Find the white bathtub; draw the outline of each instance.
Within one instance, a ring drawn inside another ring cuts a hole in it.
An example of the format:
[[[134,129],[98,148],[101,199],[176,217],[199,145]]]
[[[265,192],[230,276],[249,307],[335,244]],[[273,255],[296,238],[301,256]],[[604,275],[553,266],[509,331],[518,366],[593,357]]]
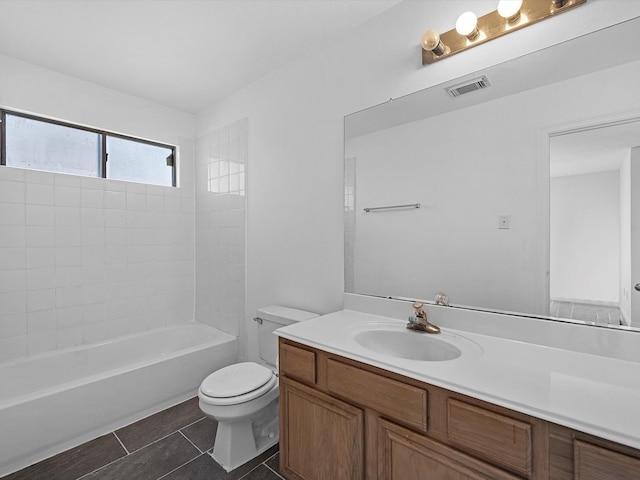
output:
[[[199,323],[193,322],[126,336],[104,342],[45,353],[0,364],[0,476],[29,465],[196,395],[199,384],[210,372],[236,362],[237,342],[235,337]]]

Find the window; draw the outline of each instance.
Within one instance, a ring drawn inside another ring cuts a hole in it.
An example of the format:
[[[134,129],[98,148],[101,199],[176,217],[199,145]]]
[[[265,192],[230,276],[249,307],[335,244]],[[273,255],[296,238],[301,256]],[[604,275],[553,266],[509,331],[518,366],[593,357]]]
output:
[[[0,164],[22,168],[106,178],[157,185],[175,186],[175,147],[119,135],[75,125],[54,121],[4,110],[0,110],[0,121],[2,122]]]

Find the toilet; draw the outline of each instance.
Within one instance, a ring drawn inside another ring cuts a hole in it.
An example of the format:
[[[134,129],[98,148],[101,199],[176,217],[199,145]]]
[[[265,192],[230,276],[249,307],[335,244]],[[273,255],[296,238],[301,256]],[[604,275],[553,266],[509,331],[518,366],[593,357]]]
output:
[[[279,388],[277,374],[277,355],[278,337],[272,332],[283,326],[317,317],[317,314],[281,306],[270,306],[259,309],[254,320],[257,326],[259,355],[263,364],[252,362],[242,362],[228,366],[214,372],[205,378],[198,391],[199,405],[204,414],[218,422],[217,430],[212,457],[228,472],[247,462],[277,443],[279,439]]]

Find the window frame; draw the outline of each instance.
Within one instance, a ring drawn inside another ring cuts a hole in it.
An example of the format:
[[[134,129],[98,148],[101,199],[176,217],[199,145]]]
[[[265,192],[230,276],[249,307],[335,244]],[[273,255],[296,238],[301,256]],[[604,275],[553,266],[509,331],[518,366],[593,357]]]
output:
[[[3,108],[0,108],[0,166],[7,166],[6,160],[6,118],[7,114],[14,116],[74,129],[94,133],[100,136],[101,142],[100,175],[92,178],[97,178],[112,179],[107,176],[108,155],[107,150],[107,137],[119,138],[152,146],[171,149],[171,160],[172,176],[171,187],[177,187],[176,146],[113,132],[64,121],[56,120],[28,113],[21,112]],[[169,185],[160,185],[143,182],[133,182],[148,185],[167,186]],[[37,171],[46,171],[50,173],[64,173],[38,169],[33,169]],[[68,173],[72,175],[78,174]]]

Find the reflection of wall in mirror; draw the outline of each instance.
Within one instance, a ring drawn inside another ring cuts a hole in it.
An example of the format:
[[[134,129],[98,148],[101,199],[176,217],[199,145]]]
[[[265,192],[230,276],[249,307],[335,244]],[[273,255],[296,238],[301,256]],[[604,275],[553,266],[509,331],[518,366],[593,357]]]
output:
[[[358,157],[356,216],[354,293],[432,299],[438,291],[446,291],[454,304],[547,315],[548,305],[546,250],[548,239],[541,226],[548,222],[548,177],[539,163],[546,153],[538,151],[541,131],[640,107],[640,91],[635,87],[640,61],[429,118],[350,139],[345,144],[346,157]],[[364,214],[361,207],[418,202],[424,207],[418,210]],[[511,215],[511,229],[498,229],[498,215]]]
[[[640,291],[634,290],[634,285],[640,282],[640,248],[631,248],[640,244],[640,147],[631,148],[629,178],[629,205],[634,206],[628,210],[629,220],[628,225],[630,226],[628,239],[630,251],[630,272],[628,277],[624,278],[629,303],[628,307],[630,312],[631,325],[640,328]]]
[[[551,178],[550,196],[551,200],[550,217],[550,295],[552,301],[557,301],[617,306],[619,302],[620,270],[621,263],[620,230],[621,203],[620,188],[621,179],[619,170],[564,176]]]
[[[354,287],[354,271],[355,249],[355,218],[356,158],[345,158],[344,165],[344,205],[345,209],[344,214],[344,254],[345,258],[344,273],[345,291],[353,291]]]

